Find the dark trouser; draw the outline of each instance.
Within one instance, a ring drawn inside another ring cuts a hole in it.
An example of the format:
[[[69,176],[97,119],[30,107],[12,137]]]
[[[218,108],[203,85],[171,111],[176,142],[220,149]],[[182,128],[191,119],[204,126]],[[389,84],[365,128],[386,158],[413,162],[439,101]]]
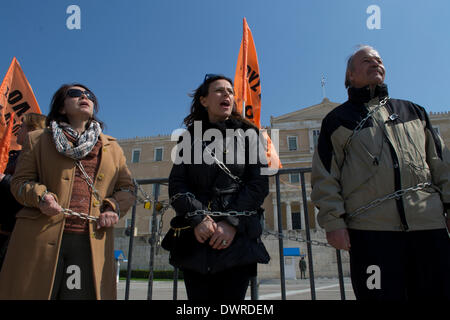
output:
[[[0,270],[1,270],[6,254],[7,249],[8,247],[10,236],[6,234],[0,234]]]
[[[396,300],[443,299],[450,300],[450,239],[445,229],[403,232],[376,231],[349,230],[351,246],[350,253],[350,264],[353,289],[358,300]]]
[[[52,300],[96,300],[93,274],[93,270],[91,252],[89,237],[87,234],[78,234],[64,233],[59,254],[58,262],[52,294]]]
[[[256,266],[251,265],[249,266],[242,266],[231,268],[222,272],[211,274],[203,274],[192,271],[186,270],[183,271],[185,284],[188,298],[190,300],[217,301],[238,300],[244,300],[250,279],[252,276],[251,272]]]

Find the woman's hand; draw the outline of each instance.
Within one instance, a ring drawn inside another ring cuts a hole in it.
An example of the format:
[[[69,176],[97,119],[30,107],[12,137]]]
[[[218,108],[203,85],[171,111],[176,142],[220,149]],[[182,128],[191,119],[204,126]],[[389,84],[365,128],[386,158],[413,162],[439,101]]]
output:
[[[213,235],[217,228],[217,224],[215,222],[210,216],[206,216],[201,223],[197,225],[194,229],[194,234],[197,240],[201,243],[203,243]]]
[[[236,229],[225,221],[221,221],[217,223],[217,227],[209,243],[210,246],[214,249],[224,249],[230,246],[230,245],[233,240],[236,233]]]
[[[97,221],[97,230],[103,227],[111,227],[116,224],[118,223],[119,219],[118,215],[116,212],[112,211],[105,211],[101,213]]]
[[[62,210],[61,206],[58,204],[53,196],[49,194],[46,194],[39,203],[39,208],[42,213],[49,216],[53,216],[60,213]]]

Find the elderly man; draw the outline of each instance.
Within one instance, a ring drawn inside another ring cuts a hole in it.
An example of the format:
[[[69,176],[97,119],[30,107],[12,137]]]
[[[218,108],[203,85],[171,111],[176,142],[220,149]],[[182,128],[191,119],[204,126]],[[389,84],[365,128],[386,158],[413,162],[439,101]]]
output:
[[[378,52],[369,46],[362,46],[348,59],[345,84],[348,89],[348,101],[332,110],[323,120],[318,146],[313,160],[312,181],[312,200],[319,209],[318,222],[326,231],[328,242],[337,249],[349,250],[352,283],[357,299],[378,299],[401,300],[425,298],[450,299],[450,238],[445,228],[449,228],[450,188],[449,152],[442,140],[434,131],[424,108],[408,101],[389,98],[385,83],[385,68]]]

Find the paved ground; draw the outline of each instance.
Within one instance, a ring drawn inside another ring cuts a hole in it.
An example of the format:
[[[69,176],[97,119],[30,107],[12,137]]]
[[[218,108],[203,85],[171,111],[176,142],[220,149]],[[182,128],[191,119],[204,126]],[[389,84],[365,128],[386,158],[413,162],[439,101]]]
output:
[[[316,297],[317,300],[341,300],[339,283],[337,278],[334,279],[324,278],[315,279]],[[310,282],[307,278],[303,280],[286,280],[286,300],[311,300]],[[262,280],[259,285],[259,300],[281,300],[281,286],[279,278],[271,280]],[[173,300],[173,281],[155,281],[153,284],[153,292],[152,296],[153,300]],[[129,300],[147,300],[148,283],[144,281],[131,281]],[[349,277],[344,279],[345,295],[347,300],[355,300]],[[183,281],[178,281],[177,300],[187,300],[184,283]],[[124,300],[125,296],[125,290],[126,280],[120,280],[118,287],[118,300]],[[250,287],[247,292],[247,299],[250,299]]]

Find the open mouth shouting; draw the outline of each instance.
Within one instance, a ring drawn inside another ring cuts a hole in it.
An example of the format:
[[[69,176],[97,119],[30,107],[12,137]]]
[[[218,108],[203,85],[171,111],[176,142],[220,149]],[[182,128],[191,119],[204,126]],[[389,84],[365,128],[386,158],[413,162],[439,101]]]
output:
[[[231,107],[231,101],[227,99],[227,100],[222,101],[220,104],[220,106],[224,108],[228,108]]]

